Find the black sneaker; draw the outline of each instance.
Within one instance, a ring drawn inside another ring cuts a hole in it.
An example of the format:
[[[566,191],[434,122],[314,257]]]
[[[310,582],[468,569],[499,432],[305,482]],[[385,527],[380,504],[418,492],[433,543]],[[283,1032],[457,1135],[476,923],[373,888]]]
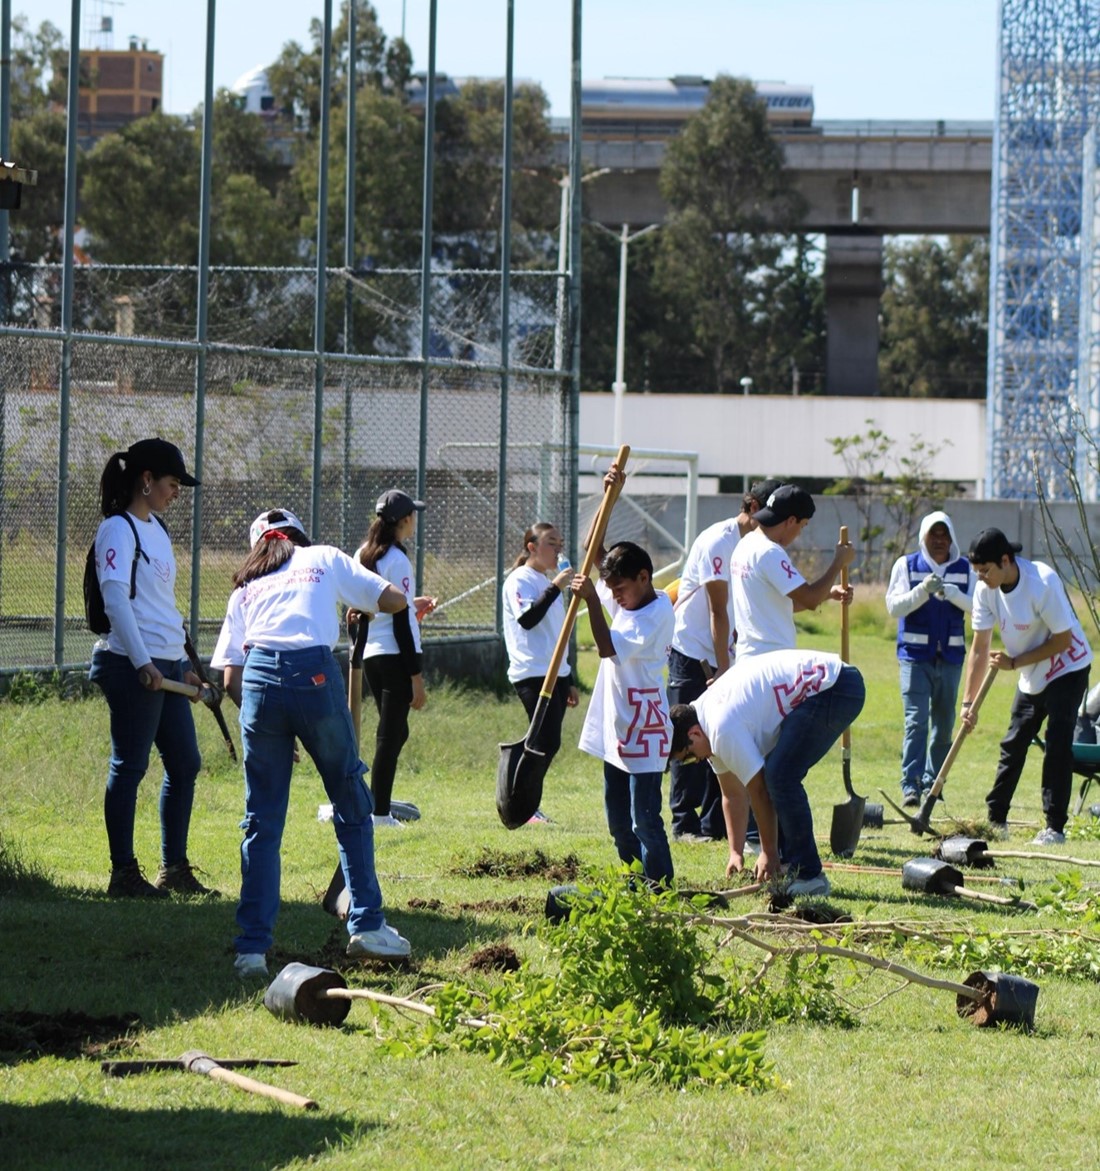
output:
[[[184,895],[201,896],[212,895],[220,898],[220,892],[203,886],[195,876],[195,870],[185,858],[180,862],[167,867],[161,865],[153,885],[160,894],[174,893]]]
[[[159,899],[168,897],[168,891],[148,882],[144,875],[138,862],[134,861],[122,867],[115,867],[112,872],[107,892],[109,897],[126,898],[150,898]]]

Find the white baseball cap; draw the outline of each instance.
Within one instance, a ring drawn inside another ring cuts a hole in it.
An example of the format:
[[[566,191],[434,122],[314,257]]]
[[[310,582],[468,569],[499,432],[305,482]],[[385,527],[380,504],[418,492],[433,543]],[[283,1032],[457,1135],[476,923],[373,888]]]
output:
[[[250,546],[255,547],[266,531],[278,529],[296,529],[306,535],[306,527],[289,509],[268,509],[261,513],[252,523],[249,530]]]

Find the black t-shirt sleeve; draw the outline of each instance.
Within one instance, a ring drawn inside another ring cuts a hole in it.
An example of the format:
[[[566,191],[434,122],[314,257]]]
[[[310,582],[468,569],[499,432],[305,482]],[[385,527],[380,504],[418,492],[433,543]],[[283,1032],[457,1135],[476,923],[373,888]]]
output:
[[[550,608],[559,596],[559,589],[551,582],[541,596],[525,611],[517,619],[519,626],[525,630],[531,630],[546,616]]]

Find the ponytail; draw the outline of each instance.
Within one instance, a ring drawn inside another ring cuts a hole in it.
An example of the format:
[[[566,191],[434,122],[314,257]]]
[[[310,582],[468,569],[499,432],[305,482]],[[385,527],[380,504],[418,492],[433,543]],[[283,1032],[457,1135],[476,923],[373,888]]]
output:
[[[378,563],[394,544],[404,552],[404,548],[396,538],[396,529],[399,522],[386,521],[380,516],[376,516],[369,529],[363,544],[357,554],[360,563],[366,568],[376,572]]]
[[[101,475],[100,486],[100,504],[101,514],[106,517],[125,512],[129,507],[132,501],[137,480],[144,469],[124,467],[123,462],[126,458],[126,452],[115,452],[108,460]]]

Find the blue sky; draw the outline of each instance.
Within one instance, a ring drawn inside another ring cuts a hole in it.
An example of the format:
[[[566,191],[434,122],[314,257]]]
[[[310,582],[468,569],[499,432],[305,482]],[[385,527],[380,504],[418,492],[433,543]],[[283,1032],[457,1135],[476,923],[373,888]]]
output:
[[[583,77],[667,77],[680,73],[712,77],[719,72],[813,86],[817,118],[992,120],[994,114],[997,0],[679,0],[586,0],[583,27]],[[125,48],[130,35],[138,35],[166,55],[165,108],[186,113],[202,101],[206,0],[82,0],[81,40],[92,18],[108,13],[114,20],[114,49]],[[272,61],[286,41],[308,42],[310,18],[323,13],[321,0],[219,0],[216,23],[215,86],[229,85],[253,66]],[[542,82],[555,116],[568,114],[571,0],[515,0],[515,74]],[[438,0],[437,69],[452,75],[503,76],[506,0]],[[386,35],[399,36],[403,17],[416,68],[426,68],[429,0],[374,0]],[[72,0],[12,0],[12,13],[54,22],[69,37]]]

